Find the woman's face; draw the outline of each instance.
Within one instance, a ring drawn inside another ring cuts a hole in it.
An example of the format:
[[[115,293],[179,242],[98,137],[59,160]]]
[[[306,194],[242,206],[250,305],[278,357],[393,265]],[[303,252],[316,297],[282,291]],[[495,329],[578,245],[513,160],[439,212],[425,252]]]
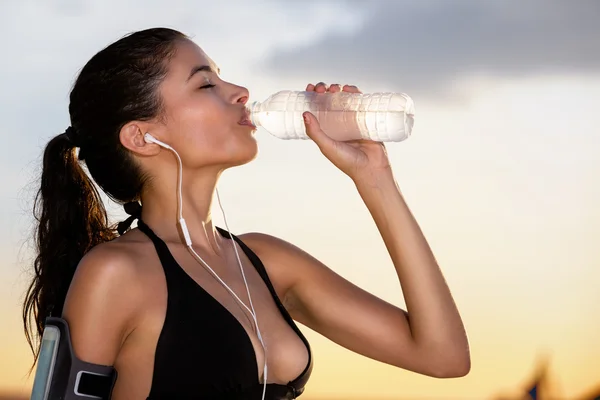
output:
[[[246,107],[249,93],[246,88],[229,83],[220,78],[218,66],[193,42],[187,40],[179,43],[175,54],[169,63],[167,75],[160,86],[160,93],[163,103],[163,116],[156,137],[161,137],[180,154],[184,165],[189,168],[198,168],[210,166],[229,167],[243,164],[252,160],[257,155],[257,144],[253,136],[254,128],[248,121]]]

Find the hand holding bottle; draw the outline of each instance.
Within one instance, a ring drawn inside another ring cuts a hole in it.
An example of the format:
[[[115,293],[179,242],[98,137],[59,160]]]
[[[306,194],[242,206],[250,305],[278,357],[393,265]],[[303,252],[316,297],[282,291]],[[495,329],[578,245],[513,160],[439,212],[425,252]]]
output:
[[[317,145],[322,153],[338,168],[356,182],[369,181],[391,174],[391,170],[385,146],[382,142],[367,140],[338,141],[331,138],[324,132],[315,116],[308,111],[303,114],[307,134]],[[316,85],[309,84],[305,91],[314,91],[318,93],[335,93],[340,91],[352,93],[361,93],[357,87],[348,85],[341,87],[337,85],[332,85],[328,87],[323,82]]]

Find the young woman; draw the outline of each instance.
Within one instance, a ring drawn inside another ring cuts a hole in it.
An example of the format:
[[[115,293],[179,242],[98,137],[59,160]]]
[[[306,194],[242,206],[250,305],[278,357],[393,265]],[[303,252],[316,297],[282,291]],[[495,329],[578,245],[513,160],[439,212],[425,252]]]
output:
[[[434,377],[460,377],[470,370],[469,346],[459,313],[437,264],[396,183],[383,144],[375,142],[337,142],[329,138],[311,113],[304,115],[308,134],[324,155],[353,181],[383,238],[399,278],[407,306],[406,312],[358,288],[297,247],[266,234],[250,233],[236,237],[213,225],[210,209],[218,178],[225,169],[252,161],[258,150],[245,105],[249,96],[247,89],[222,80],[214,63],[196,44],[177,31],[160,28],[136,32],[123,38],[97,53],[83,68],[70,94],[70,128],[50,141],[45,150],[40,192],[37,200],[39,253],[35,263],[35,275],[23,308],[28,341],[40,336],[47,315],[62,316],[69,323],[75,353],[83,361],[115,367],[118,373],[112,399],[260,399],[266,382],[266,399],[294,398],[302,393],[313,367],[310,346],[293,321],[298,321],[348,349],[384,363]],[[105,208],[81,163],[86,165],[95,183],[112,199],[124,205],[134,217],[139,217],[138,228],[117,236],[114,228],[108,226]],[[319,84],[307,86],[306,90],[359,92],[355,87]],[[192,246],[188,247],[179,216],[182,207]],[[181,172],[183,177],[181,193],[177,182]]]

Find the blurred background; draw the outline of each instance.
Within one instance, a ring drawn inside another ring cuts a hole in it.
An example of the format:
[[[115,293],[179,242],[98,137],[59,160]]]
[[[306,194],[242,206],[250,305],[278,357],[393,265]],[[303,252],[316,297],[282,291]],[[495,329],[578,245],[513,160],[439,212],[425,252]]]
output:
[[[364,92],[387,91],[407,92],[416,102],[416,120],[413,135],[405,142],[387,145],[398,183],[438,258],[464,319],[472,347],[472,371],[461,379],[437,380],[387,366],[351,353],[302,326],[313,346],[316,365],[303,399],[593,399],[600,395],[600,117],[600,2],[593,0],[563,1],[363,0],[256,0],[250,1],[159,0],[0,0],[0,131],[3,141],[0,151],[0,388],[0,399],[26,399],[34,376],[27,375],[32,359],[23,334],[20,306],[32,271],[32,201],[37,189],[42,151],[48,140],[68,127],[68,94],[76,75],[90,57],[106,45],[131,31],[156,26],[173,27],[191,36],[221,68],[223,79],[247,86],[254,101],[283,89],[303,89],[309,81],[358,85]],[[261,231],[282,237],[306,250],[352,282],[394,304],[405,306],[395,272],[377,231],[351,182],[331,165],[310,141],[280,141],[259,129],[260,155],[252,164],[226,172],[219,187],[232,232]],[[110,204],[113,221],[124,219],[123,211]],[[222,225],[219,211],[215,208],[216,221]]]

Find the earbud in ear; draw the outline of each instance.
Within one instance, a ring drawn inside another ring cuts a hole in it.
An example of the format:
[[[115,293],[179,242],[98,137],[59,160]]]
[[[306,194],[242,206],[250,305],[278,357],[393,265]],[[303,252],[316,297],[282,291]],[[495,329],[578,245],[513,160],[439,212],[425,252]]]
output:
[[[149,133],[145,133],[144,138],[145,142],[148,143],[155,143],[156,139]]]
[[[153,143],[158,145],[164,148],[175,151],[174,150],[171,146],[170,146],[160,141],[153,137],[150,133],[146,133],[144,136],[144,139],[146,143]]]

